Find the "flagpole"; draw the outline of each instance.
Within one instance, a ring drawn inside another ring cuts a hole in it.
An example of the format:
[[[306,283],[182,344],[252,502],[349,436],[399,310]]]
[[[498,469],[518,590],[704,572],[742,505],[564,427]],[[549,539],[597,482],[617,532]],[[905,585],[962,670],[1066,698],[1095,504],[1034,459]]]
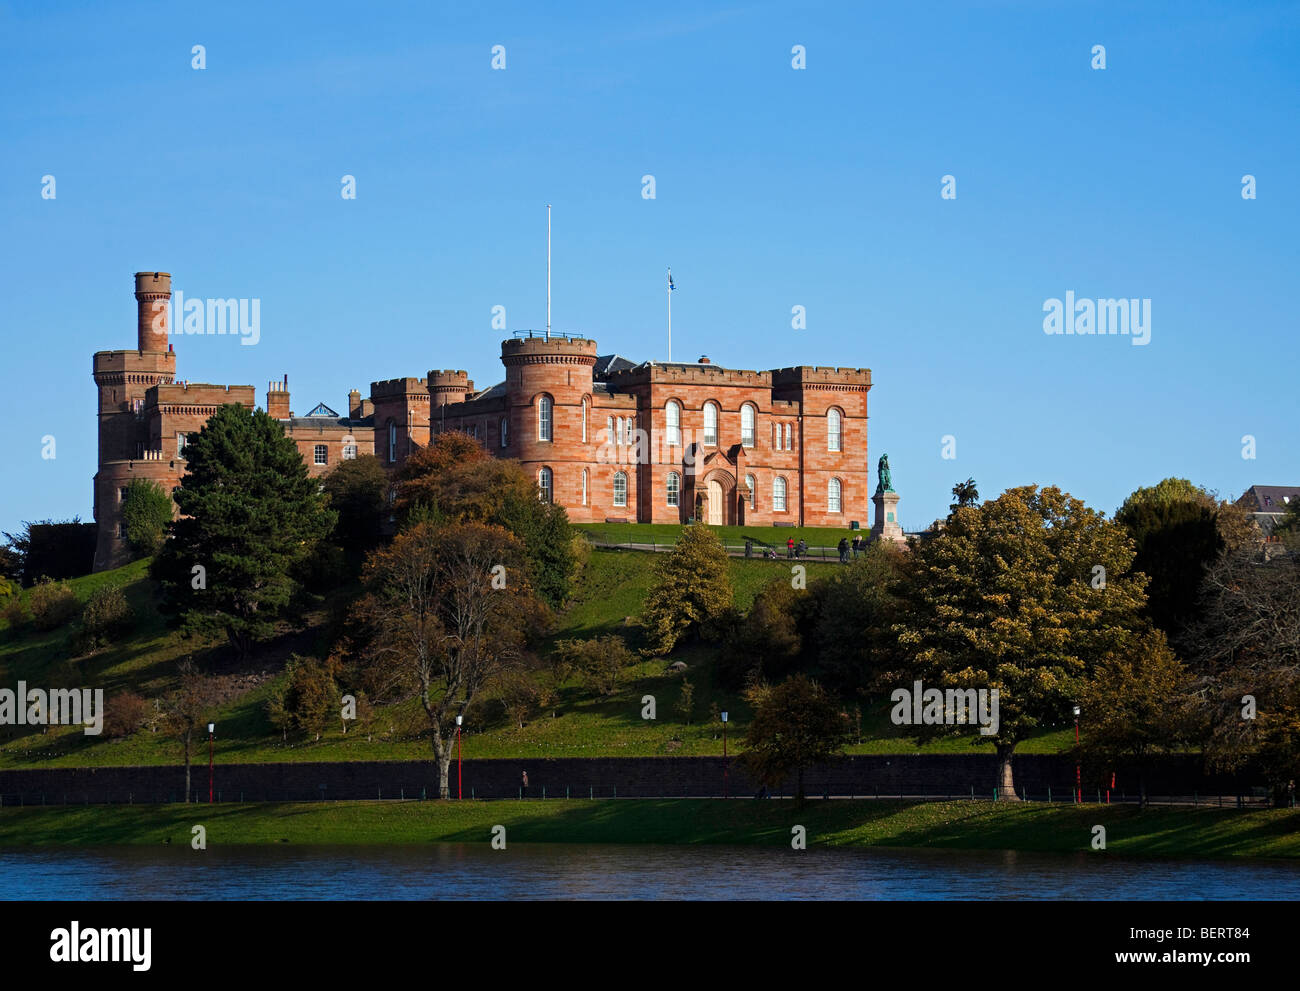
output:
[[[671,270],[669,267],[668,272],[668,279],[669,283],[667,291],[668,295],[668,362],[671,363],[671,307],[672,291]]]
[[[546,328],[546,339],[549,343],[551,327],[551,205],[547,204],[547,305]]]

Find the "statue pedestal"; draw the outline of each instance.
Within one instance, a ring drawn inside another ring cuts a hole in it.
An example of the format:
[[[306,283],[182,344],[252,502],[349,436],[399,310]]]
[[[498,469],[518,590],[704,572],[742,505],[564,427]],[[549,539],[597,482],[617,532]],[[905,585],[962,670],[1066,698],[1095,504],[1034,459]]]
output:
[[[879,539],[899,543],[906,542],[900,523],[898,521],[897,507],[900,497],[895,491],[883,491],[878,487],[872,501],[875,507],[874,520],[871,530],[871,536],[873,540]]]

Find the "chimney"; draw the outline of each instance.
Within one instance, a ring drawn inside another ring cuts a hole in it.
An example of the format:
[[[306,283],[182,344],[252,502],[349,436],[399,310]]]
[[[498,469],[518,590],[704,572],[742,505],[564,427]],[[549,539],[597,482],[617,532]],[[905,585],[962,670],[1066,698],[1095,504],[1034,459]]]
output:
[[[171,275],[164,272],[138,272],[134,274],[137,309],[138,349],[142,352],[169,352],[169,326],[168,303],[171,297]]]
[[[706,365],[711,363],[709,358],[706,356],[701,356],[698,360],[698,364]]]
[[[349,417],[355,419],[361,417],[361,395],[358,389],[351,389],[348,395],[348,413]]]
[[[281,420],[290,418],[291,414],[290,407],[290,396],[287,384],[287,373],[282,383],[268,383],[266,407],[266,412],[272,419]]]

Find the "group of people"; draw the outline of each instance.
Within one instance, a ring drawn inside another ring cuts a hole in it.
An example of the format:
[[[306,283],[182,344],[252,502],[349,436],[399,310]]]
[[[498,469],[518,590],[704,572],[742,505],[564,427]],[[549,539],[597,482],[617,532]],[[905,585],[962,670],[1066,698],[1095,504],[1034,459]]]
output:
[[[853,559],[866,550],[867,541],[866,537],[860,533],[855,533],[851,541],[846,537],[842,537],[837,548],[840,562],[846,564],[850,562],[850,552]],[[801,559],[807,555],[808,546],[806,541],[802,539],[796,541],[792,535],[787,541],[787,557],[792,560]],[[777,559],[775,548],[768,548],[765,556],[770,559]]]

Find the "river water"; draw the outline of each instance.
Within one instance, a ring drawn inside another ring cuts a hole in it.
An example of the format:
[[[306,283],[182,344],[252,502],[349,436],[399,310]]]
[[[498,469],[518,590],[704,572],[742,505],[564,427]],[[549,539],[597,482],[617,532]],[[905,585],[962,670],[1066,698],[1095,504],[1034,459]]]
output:
[[[201,851],[131,847],[0,851],[0,898],[22,900],[187,899],[200,892],[206,900],[455,899],[510,900],[541,899],[847,899],[851,900],[1022,899],[1300,900],[1300,864],[1287,861],[1166,861],[1120,858],[1097,852],[1063,855],[907,849],[786,849],[728,846],[588,846],[553,844],[514,844],[499,852],[480,844],[439,844],[423,846],[220,847]]]

